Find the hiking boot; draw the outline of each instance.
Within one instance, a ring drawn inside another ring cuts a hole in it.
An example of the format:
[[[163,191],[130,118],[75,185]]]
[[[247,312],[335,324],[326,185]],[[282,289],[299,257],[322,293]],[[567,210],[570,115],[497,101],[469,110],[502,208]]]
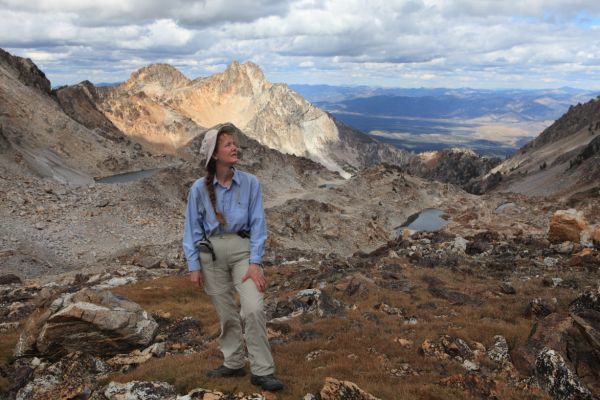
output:
[[[241,377],[247,375],[244,367],[237,369],[233,369],[229,368],[223,365],[215,369],[208,371],[206,375],[210,378],[233,377]]]
[[[259,386],[264,390],[271,391],[278,391],[283,389],[283,384],[272,374],[267,375],[263,376],[259,376],[252,374],[251,377],[251,384]]]

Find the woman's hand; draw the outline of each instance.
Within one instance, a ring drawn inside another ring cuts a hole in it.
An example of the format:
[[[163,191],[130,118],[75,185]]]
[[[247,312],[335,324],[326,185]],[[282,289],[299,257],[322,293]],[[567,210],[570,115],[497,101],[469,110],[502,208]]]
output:
[[[266,280],[263,273],[262,268],[257,264],[252,263],[249,267],[247,272],[242,278],[242,283],[249,279],[253,280],[259,292],[264,292],[266,285]]]
[[[190,274],[190,279],[194,286],[200,288],[204,287],[203,286],[203,278],[202,273],[199,269],[198,271],[192,271]]]

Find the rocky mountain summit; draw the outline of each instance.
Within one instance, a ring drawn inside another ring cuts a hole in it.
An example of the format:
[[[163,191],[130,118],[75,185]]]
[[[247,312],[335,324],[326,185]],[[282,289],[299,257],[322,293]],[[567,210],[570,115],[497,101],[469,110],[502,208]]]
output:
[[[188,80],[174,67],[162,64],[145,67],[133,73],[128,81],[115,88],[98,88],[101,100],[97,105],[113,123],[126,134],[171,147],[178,147],[186,143],[199,132],[220,123],[232,122],[249,136],[264,145],[284,153],[307,157],[346,177],[358,169],[382,161],[401,163],[407,159],[406,153],[391,146],[377,142],[358,132],[337,122],[332,116],[315,107],[285,85],[269,83],[257,64],[249,62],[242,64],[234,61],[224,72],[207,77]]]

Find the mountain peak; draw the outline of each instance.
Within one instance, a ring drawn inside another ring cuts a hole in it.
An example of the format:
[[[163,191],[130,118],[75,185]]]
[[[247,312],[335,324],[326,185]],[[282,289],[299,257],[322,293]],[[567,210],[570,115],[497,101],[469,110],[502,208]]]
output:
[[[264,80],[266,79],[260,67],[256,64],[250,61],[247,61],[243,64],[236,60],[234,60],[227,68],[224,73],[227,74],[233,74],[238,75],[242,74],[251,77],[255,77]]]
[[[7,52],[0,48],[0,65],[4,65],[9,69],[11,74],[25,85],[39,89],[49,94],[51,90],[51,84],[44,74],[31,59],[15,56]]]
[[[264,87],[270,85],[259,66],[251,61],[248,61],[243,64],[236,60],[232,62],[220,76],[220,88],[222,92],[228,92],[232,91],[245,95],[250,95],[254,93],[260,93]]]
[[[143,89],[145,87],[151,85],[158,85],[163,88],[170,89],[186,85],[189,81],[178,69],[169,64],[161,63],[155,63],[141,68],[138,70],[133,72],[130,77],[121,87],[127,90]]]

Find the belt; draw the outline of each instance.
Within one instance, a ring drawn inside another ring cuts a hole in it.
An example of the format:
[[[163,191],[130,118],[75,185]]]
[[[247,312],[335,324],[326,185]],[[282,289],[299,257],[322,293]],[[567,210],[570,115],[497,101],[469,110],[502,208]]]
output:
[[[206,237],[198,242],[196,242],[196,246],[199,252],[206,252],[211,254],[213,261],[217,260],[216,259],[216,255],[212,244],[210,240]],[[235,232],[227,233],[225,234],[237,235],[243,238],[250,238],[250,232],[244,231]]]

